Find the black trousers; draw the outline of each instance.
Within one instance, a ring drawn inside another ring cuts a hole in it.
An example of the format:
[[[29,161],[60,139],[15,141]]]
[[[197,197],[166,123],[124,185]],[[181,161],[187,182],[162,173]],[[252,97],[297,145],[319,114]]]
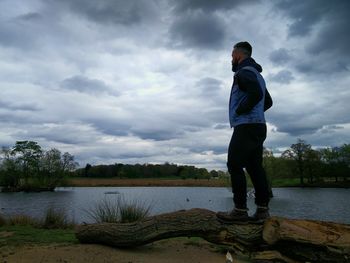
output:
[[[247,208],[247,186],[245,174],[243,168],[246,168],[255,189],[255,204],[259,206],[268,206],[269,200],[269,192],[266,174],[262,166],[263,150],[263,143],[266,138],[266,133],[267,131],[266,124],[260,123],[254,123],[250,124],[242,124],[235,127],[229,144],[227,160],[227,165],[231,178],[233,194],[233,200],[236,208]]]

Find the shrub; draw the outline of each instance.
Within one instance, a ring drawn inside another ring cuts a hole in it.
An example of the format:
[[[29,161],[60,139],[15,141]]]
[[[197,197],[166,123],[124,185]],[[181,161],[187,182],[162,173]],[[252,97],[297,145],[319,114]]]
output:
[[[0,214],[0,227],[5,225],[6,224],[6,220],[4,216],[5,215]]]
[[[16,215],[10,216],[7,222],[10,225],[14,225],[29,226],[27,225],[35,226],[39,226],[40,224],[38,220],[30,216],[22,214],[20,214]]]
[[[43,228],[53,229],[54,228],[69,228],[74,226],[74,222],[69,222],[66,211],[63,209],[56,208],[52,207],[49,207],[46,211],[42,222],[41,225]]]
[[[120,204],[119,209],[120,217],[120,221],[121,223],[134,222],[142,219],[148,216],[151,208],[151,205],[146,205],[136,200],[130,201],[132,202],[126,202],[124,199]]]
[[[89,210],[85,210],[85,211],[91,219],[98,223],[104,223],[102,222],[111,223],[115,223],[119,221],[118,206],[118,202],[110,200],[106,198],[104,198],[104,199],[95,204],[94,207],[90,208]]]
[[[0,171],[0,185],[4,187],[5,188],[17,187],[19,185],[20,181],[20,169],[15,161],[11,159],[4,159],[1,164]]]
[[[133,201],[129,202],[120,196],[113,200],[105,198],[99,202],[95,204],[95,206],[85,211],[91,219],[98,223],[104,223],[102,222],[111,223],[121,223],[132,222],[137,221],[149,215],[149,212],[151,208],[151,205],[146,205],[137,201]]]

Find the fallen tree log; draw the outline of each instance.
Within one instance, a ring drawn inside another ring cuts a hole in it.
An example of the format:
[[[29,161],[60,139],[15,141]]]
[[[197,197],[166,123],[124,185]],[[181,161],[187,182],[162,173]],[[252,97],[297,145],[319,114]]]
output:
[[[260,262],[278,260],[282,262],[350,262],[350,225],[322,221],[290,219],[279,217],[272,217],[259,224],[250,222],[223,223],[217,219],[215,212],[204,209],[195,208],[188,210],[184,210],[152,216],[133,223],[105,223],[78,225],[75,232],[76,236],[81,243],[96,243],[116,247],[132,247],[139,246],[159,240],[179,236],[189,237],[193,236],[200,237],[212,243],[228,246],[234,253],[247,255],[254,260],[254,258]]]

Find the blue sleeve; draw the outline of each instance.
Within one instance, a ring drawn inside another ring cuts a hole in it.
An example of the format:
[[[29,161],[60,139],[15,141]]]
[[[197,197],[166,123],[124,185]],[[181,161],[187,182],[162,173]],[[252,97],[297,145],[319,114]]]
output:
[[[236,112],[238,115],[242,114],[247,113],[252,110],[257,103],[263,98],[263,93],[255,73],[252,72],[248,70],[241,70],[238,74],[238,85],[241,90],[247,93],[247,94],[246,98],[242,101],[236,110]]]

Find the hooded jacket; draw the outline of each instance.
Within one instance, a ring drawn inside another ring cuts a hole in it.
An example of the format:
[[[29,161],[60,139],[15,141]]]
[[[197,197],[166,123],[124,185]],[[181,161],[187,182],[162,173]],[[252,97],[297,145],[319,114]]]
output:
[[[266,123],[265,119],[264,112],[272,106],[272,99],[266,87],[263,77],[261,76],[262,68],[253,58],[250,57],[245,59],[237,65],[233,65],[232,69],[235,73],[229,101],[229,118],[231,127],[234,127],[240,124],[249,123]]]

